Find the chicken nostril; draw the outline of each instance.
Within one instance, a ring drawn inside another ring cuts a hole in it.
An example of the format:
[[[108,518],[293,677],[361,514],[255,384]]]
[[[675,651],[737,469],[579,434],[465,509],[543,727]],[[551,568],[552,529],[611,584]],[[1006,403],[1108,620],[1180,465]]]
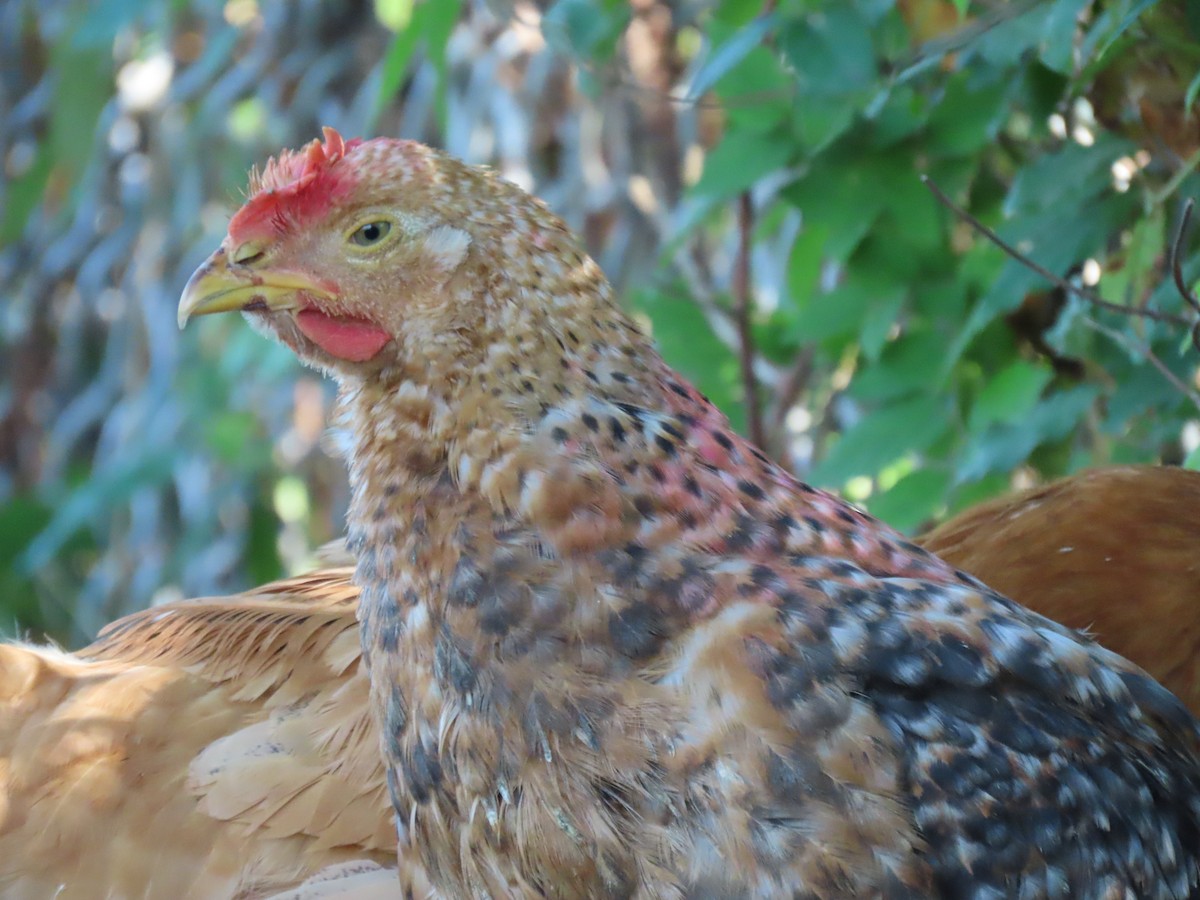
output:
[[[261,260],[265,254],[264,248],[260,245],[253,242],[249,242],[238,246],[231,256],[231,262],[236,265],[250,265]]]

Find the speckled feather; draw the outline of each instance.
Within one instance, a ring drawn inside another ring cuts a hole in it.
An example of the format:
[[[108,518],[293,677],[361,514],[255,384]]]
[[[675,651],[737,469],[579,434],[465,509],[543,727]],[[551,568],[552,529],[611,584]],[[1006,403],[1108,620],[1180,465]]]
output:
[[[1200,566],[1197,562],[1200,534],[1200,472],[1170,466],[1128,465],[1090,469],[971,507],[922,537],[919,543],[1028,607],[1066,625],[1086,629],[1099,643],[1141,665],[1187,705],[1194,715],[1200,712]]]
[[[1200,810],[1197,725],[1170,694],[1122,659],[997,595],[837,498],[800,483],[731,431],[725,417],[669,367],[614,301],[604,277],[560,221],[515,186],[417,144],[379,139],[360,144],[327,162],[337,197],[311,197],[267,231],[232,231],[220,255],[252,236],[268,248],[255,271],[302,271],[331,291],[331,299],[305,301],[321,311],[370,319],[394,338],[369,364],[341,361],[302,337],[290,312],[251,311],[250,318],[339,379],[352,482],[351,543],[359,555],[364,651],[399,830],[400,877],[407,896],[682,897],[1189,897],[1197,890]],[[368,265],[346,260],[343,234],[366,214],[386,217],[401,234]],[[255,195],[238,218],[259,222]]]
[[[261,898],[286,890],[293,900],[366,896],[383,884],[395,894],[395,877],[380,866],[394,860],[392,819],[367,701],[354,615],[358,591],[349,582],[350,570],[341,568],[275,583],[244,595],[168,604],[117,621],[91,646],[76,654],[25,645],[0,645],[0,895],[10,899]]]

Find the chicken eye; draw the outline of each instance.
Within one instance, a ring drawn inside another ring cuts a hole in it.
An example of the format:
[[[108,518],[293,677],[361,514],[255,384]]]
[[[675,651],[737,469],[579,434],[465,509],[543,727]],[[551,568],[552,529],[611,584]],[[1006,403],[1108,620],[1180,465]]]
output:
[[[361,226],[350,235],[349,241],[358,246],[367,247],[377,243],[387,236],[391,228],[391,224],[386,221],[368,222]]]

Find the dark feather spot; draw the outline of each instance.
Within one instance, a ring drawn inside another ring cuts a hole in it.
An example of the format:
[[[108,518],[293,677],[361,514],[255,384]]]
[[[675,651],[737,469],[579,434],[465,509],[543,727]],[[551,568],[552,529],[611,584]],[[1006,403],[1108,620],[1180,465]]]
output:
[[[763,489],[758,485],[746,480],[738,481],[739,490],[747,496],[755,500],[762,500],[765,495]]]
[[[437,640],[434,656],[434,674],[439,681],[448,685],[459,694],[464,696],[471,693],[477,685],[477,674],[474,664],[462,647],[458,644],[448,632],[443,631]]]
[[[470,556],[462,555],[456,564],[447,593],[448,603],[452,606],[463,606],[470,607],[476,605],[479,599],[479,593],[484,581],[483,577]]]
[[[662,614],[654,605],[644,601],[639,601],[609,615],[609,635],[615,650],[619,653],[634,660],[640,660],[652,655],[657,651],[666,637],[666,629]]]
[[[617,402],[617,407],[624,413],[640,425],[644,411],[635,405],[624,402]]]
[[[380,649],[385,653],[394,653],[398,646],[400,636],[403,632],[403,621],[397,618],[393,618],[383,622],[378,629],[378,641]]]
[[[425,746],[424,742],[417,742],[410,753],[401,757],[402,767],[405,783],[416,802],[420,804],[428,803],[434,791],[440,787],[443,777],[442,767],[435,751]]]
[[[782,581],[775,570],[767,565],[759,564],[754,567],[751,573],[751,580],[755,587],[761,588],[776,584],[782,584]]]

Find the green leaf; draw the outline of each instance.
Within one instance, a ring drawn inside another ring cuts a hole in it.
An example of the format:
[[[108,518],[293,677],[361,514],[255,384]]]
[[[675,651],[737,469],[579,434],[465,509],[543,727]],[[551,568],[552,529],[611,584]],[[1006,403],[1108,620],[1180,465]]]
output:
[[[1183,463],[1184,468],[1196,471],[1200,471],[1200,445],[1189,452]]]
[[[1026,11],[1001,21],[978,38],[971,48],[987,64],[987,68],[1001,71],[1017,65],[1032,51],[1038,51],[1050,37],[1047,25],[1054,11],[1055,2],[1026,2]],[[1014,1],[1010,6],[1017,8]]]
[[[721,26],[732,27],[741,27],[747,25],[757,16],[761,14],[764,6],[763,0],[720,0],[711,10],[714,23]]]
[[[927,97],[908,85],[900,85],[892,88],[871,117],[871,133],[872,143],[879,148],[886,148],[918,132],[927,122],[930,108]]]
[[[774,13],[760,16],[747,25],[739,29],[727,40],[715,47],[696,71],[690,82],[687,93],[692,99],[699,99],[744,60],[747,55],[761,44],[763,39],[778,20]]]
[[[1069,203],[1077,204],[1111,188],[1110,168],[1114,160],[1132,150],[1131,145],[1102,135],[1093,146],[1087,147],[1071,142],[1064,144],[1058,152],[1048,153],[1021,167],[1017,172],[1004,203],[1005,216],[1016,216],[1023,212],[1041,210]]]
[[[1047,442],[1064,438],[1087,413],[1099,392],[1095,386],[1083,385],[1053,395],[1039,404],[1019,423],[992,426],[970,444],[958,465],[957,477],[959,481],[976,481],[993,472],[1007,472],[1024,462],[1037,447]]]
[[[1127,195],[1109,193],[1090,202],[1059,205],[1015,220],[999,230],[1002,236],[1035,261],[1050,271],[1065,274],[1071,267],[1099,249],[1127,216],[1133,199]],[[975,304],[958,334],[948,347],[944,357],[947,367],[952,366],[970,343],[988,324],[1019,305],[1030,291],[1046,289],[1045,279],[1016,260],[1008,259],[988,290]],[[989,251],[998,254],[1003,251],[996,249]]]
[[[1052,373],[1046,366],[1036,366],[1022,360],[1017,360],[1002,370],[987,383],[974,402],[969,415],[969,425],[972,431],[979,432],[988,426],[998,423],[1017,424],[1036,406],[1043,391],[1052,378]]]
[[[1120,304],[1134,302],[1150,289],[1162,277],[1156,268],[1156,262],[1163,249],[1167,214],[1166,205],[1160,205],[1150,210],[1145,217],[1134,225],[1125,242],[1125,250],[1121,264],[1105,274],[1096,288],[1104,299]]]
[[[989,85],[977,85],[965,71],[947,83],[944,99],[930,112],[928,130],[921,149],[938,155],[961,156],[974,153],[993,142],[1008,112],[1007,104],[1009,85],[1000,79]]]
[[[262,435],[258,417],[251,412],[235,410],[223,410],[206,422],[204,433],[205,440],[217,456],[228,464],[235,464],[246,461],[247,455],[258,456],[258,462],[263,463],[269,460],[269,444]]]
[[[864,400],[886,400],[921,390],[930,391],[939,386],[942,380],[941,356],[945,345],[945,336],[931,329],[919,327],[904,334],[884,347],[877,362],[858,374],[848,389],[851,395]],[[883,303],[894,302],[893,298],[884,298]],[[902,298],[902,286],[895,289]]]
[[[1143,14],[1158,2],[1158,0],[1134,0],[1114,29],[1106,35],[1104,40],[1097,49],[1094,55],[1097,59],[1103,57],[1108,51]]]
[[[866,360],[877,361],[886,344],[887,338],[898,320],[906,298],[907,291],[898,286],[894,291],[878,297],[869,306],[859,334],[859,342]]]
[[[422,47],[439,76],[436,107],[440,123],[444,128],[445,114],[446,49],[450,35],[458,19],[461,8],[461,0],[422,0],[414,4],[408,24],[395,34],[384,58],[379,90],[372,116],[373,122],[403,85],[417,49]]]
[[[794,116],[795,90],[793,83],[780,64],[777,54],[762,45],[750,49],[744,58],[722,77],[715,87],[715,93],[724,103],[728,129],[767,132]],[[781,129],[780,134],[787,133]]]
[[[684,375],[728,416],[735,429],[744,430],[745,420],[741,399],[741,385],[738,362],[730,349],[716,337],[699,306],[684,294],[674,295],[659,291],[647,290],[636,293],[632,300],[632,307],[648,315],[653,324],[653,338],[664,358]]]
[[[409,26],[398,31],[392,39],[383,61],[379,90],[376,101],[373,119],[391,102],[403,84],[408,72],[410,62],[419,42],[421,35],[416,19],[422,12],[423,4],[415,9]]]
[[[0,505],[0,634],[8,638],[27,637],[21,633],[30,627],[42,631],[47,625],[47,613],[39,608],[38,595],[30,578],[19,571],[17,566],[21,553],[30,541],[45,528],[53,513],[49,508],[28,494],[16,494]]]
[[[720,198],[730,197],[750,187],[761,178],[785,166],[792,156],[793,148],[787,139],[775,133],[763,135],[751,133],[730,131],[706,157],[701,178],[693,188],[694,194]]]
[[[604,62],[611,57],[631,15],[628,4],[599,3],[594,0],[558,0],[544,14],[541,21],[543,35],[551,47],[569,58],[586,59],[592,62]],[[426,0],[430,3],[438,3],[442,0]]]
[[[877,77],[877,64],[869,25],[853,3],[837,3],[794,20],[781,30],[776,43],[793,69],[804,101],[820,96],[845,99],[870,87]]]
[[[977,481],[958,485],[954,491],[946,514],[947,518],[995,497],[1012,491],[1010,475],[1006,473],[992,473]]]
[[[832,98],[814,97],[803,101],[794,109],[794,122],[801,146],[807,155],[813,156],[819,153],[849,129],[857,114],[854,104]]]
[[[1091,0],[1056,0],[1048,9],[1044,20],[1043,33],[1039,56],[1042,62],[1049,68],[1064,75],[1071,76],[1075,74],[1075,64],[1077,23],[1080,16],[1087,7],[1091,5]]]
[[[949,472],[933,469],[919,469],[902,477],[889,491],[871,496],[867,502],[868,512],[901,531],[909,533],[929,520],[940,507],[952,480]]]
[[[919,396],[892,403],[871,412],[841,435],[824,459],[812,470],[812,480],[818,484],[842,486],[849,478],[860,475],[873,475],[886,465],[910,453],[919,452],[933,444],[946,429],[949,420],[946,411],[947,397]]]
[[[105,0],[105,2],[92,4],[83,17],[71,38],[69,46],[76,50],[97,50],[108,53],[111,59],[112,42],[121,30],[138,19],[144,10],[150,7],[150,0]]]
[[[1126,432],[1130,421],[1141,414],[1163,415],[1187,402],[1162,374],[1153,366],[1141,359],[1124,361],[1124,365],[1110,367],[1111,373],[1116,379],[1116,386],[1105,405],[1105,418],[1101,426],[1104,432],[1118,437]],[[1160,357],[1177,376],[1187,380],[1190,374],[1176,370],[1181,368],[1168,354]]]
[[[53,153],[43,144],[36,149],[34,161],[26,171],[7,185],[2,206],[0,232],[0,244],[15,242],[23,233],[29,217],[41,202],[44,190],[53,168]]]
[[[445,131],[447,110],[446,99],[447,71],[446,54],[450,36],[459,18],[462,0],[426,0],[427,9],[424,19],[424,34],[428,56],[438,75],[436,109],[440,128]]]
[[[829,232],[825,250],[831,259],[845,261],[870,229],[887,201],[886,194],[888,179],[880,177],[879,169],[862,159],[852,157],[836,160],[823,157],[813,163],[805,175],[783,190],[783,198],[801,210],[806,222],[819,224]]]
[[[150,448],[144,452],[132,454],[101,471],[94,472],[86,484],[74,490],[66,500],[55,508],[53,517],[44,530],[29,544],[19,560],[18,568],[29,573],[47,565],[59,550],[102,509],[110,508],[127,499],[136,491],[145,487],[163,484],[171,477],[176,451]]]
[[[70,45],[62,44],[55,48],[54,54],[57,79],[50,121],[50,146],[56,164],[64,166],[72,177],[77,176],[92,159],[95,143],[95,134],[101,111],[109,100],[113,89],[112,72],[112,52],[109,48],[67,52]]]
[[[905,287],[887,280],[886,274],[857,269],[849,272],[841,285],[826,293],[813,295],[808,303],[796,309],[789,330],[798,345],[823,341],[836,337],[849,338],[858,335],[861,325],[875,306],[890,306],[905,295]]]
[[[803,307],[809,304],[817,289],[825,256],[825,247],[828,237],[828,228],[819,223],[807,224],[796,237],[788,259],[787,282],[788,294],[793,304]]]
[[[1186,89],[1183,107],[1186,111],[1194,108],[1197,96],[1200,91],[1200,70],[1196,74],[1193,78]]]

